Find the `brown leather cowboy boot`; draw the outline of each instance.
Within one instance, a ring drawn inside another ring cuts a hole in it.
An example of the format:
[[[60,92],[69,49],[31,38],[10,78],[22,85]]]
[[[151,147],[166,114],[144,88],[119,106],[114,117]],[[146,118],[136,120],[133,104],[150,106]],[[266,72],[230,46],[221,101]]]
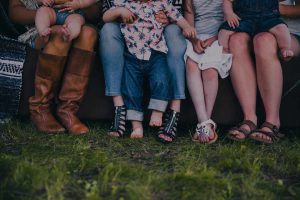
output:
[[[35,95],[29,98],[29,108],[31,116],[31,120],[35,125],[39,131],[50,133],[56,133],[65,131],[65,129],[59,124],[55,118],[51,113],[50,109],[50,105],[55,94],[54,94],[61,77],[62,72],[66,61],[66,56],[58,56],[44,53],[40,52],[36,70],[35,81]]]
[[[88,82],[91,69],[94,58],[95,53],[89,51],[83,50],[76,48],[72,48],[70,53],[69,58],[64,77],[61,90],[59,94],[59,105],[57,110],[57,114],[61,122],[70,133],[75,135],[86,134],[89,130],[78,118],[76,115],[79,109],[79,105],[81,102],[85,93]]]

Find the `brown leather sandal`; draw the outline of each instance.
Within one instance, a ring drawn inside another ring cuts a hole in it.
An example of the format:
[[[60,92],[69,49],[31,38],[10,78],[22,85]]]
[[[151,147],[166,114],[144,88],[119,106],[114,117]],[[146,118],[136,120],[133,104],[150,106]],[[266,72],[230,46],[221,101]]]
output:
[[[241,141],[245,140],[252,131],[257,129],[257,127],[253,121],[249,120],[245,120],[243,121],[236,126],[232,128],[228,131],[227,137],[233,140],[237,141]],[[244,138],[238,138],[237,135],[232,134],[233,131],[237,131],[245,136]],[[244,125],[246,125],[248,126],[250,130],[248,130],[244,128],[240,127]]]
[[[249,138],[250,138],[257,141],[264,143],[272,144],[279,141],[280,139],[284,137],[284,134],[283,134],[279,132],[279,128],[275,125],[271,123],[267,122],[264,122],[259,129],[254,130],[249,134]],[[259,133],[271,138],[271,140],[267,140],[262,138],[253,136],[254,133]],[[264,131],[260,129],[264,128],[264,127],[268,128],[272,131]]]

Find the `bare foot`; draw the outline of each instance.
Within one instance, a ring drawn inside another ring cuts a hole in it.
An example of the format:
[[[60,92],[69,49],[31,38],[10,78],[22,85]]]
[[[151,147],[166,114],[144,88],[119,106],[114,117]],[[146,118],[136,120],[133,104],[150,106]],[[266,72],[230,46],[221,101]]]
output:
[[[71,41],[72,40],[70,30],[66,24],[64,24],[62,30],[62,36],[64,41],[67,42]]]
[[[40,32],[40,36],[42,37],[44,42],[47,43],[49,39],[50,33],[51,35],[52,29],[49,27],[46,28]]]
[[[133,129],[132,134],[131,132],[130,138],[135,139],[143,138],[143,129],[144,128],[141,127]]]
[[[163,112],[159,111],[153,110],[151,116],[150,123],[149,121],[149,126],[154,127],[159,127],[163,124],[162,123]]]
[[[284,61],[288,61],[292,59],[294,56],[294,52],[292,50],[286,49],[281,49],[280,54],[281,52],[281,56]]]
[[[138,121],[131,121],[133,129],[132,134],[131,132],[130,138],[136,139],[137,138],[143,138],[143,129],[142,122]]]

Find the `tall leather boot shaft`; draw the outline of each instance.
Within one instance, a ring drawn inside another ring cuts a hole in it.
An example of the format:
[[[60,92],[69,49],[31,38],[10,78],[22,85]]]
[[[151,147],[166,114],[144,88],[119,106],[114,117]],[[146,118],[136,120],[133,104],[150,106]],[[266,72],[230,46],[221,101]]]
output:
[[[62,131],[66,130],[59,124],[55,118],[51,113],[50,109],[50,105],[52,102],[56,88],[61,77],[62,71],[63,71],[66,59],[66,56],[58,56],[44,53],[40,52],[37,65],[35,79],[35,95],[29,98],[29,108],[31,116],[31,120],[35,125],[39,131],[50,133],[64,132]]]
[[[82,100],[86,90],[88,84],[90,72],[91,70],[95,55],[96,53],[76,48],[72,48],[68,61],[64,78],[61,89],[59,95],[59,104],[57,114],[61,122],[68,131],[72,134],[78,135],[87,133],[89,130],[78,118],[76,115],[79,109],[79,106]]]

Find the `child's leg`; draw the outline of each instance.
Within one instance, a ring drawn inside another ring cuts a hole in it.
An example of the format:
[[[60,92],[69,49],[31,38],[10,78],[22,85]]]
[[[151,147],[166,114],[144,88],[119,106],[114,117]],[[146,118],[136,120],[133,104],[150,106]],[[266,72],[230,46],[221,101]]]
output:
[[[205,102],[207,114],[208,119],[209,118],[211,118],[212,111],[214,106],[218,90],[218,73],[214,68],[210,68],[206,70],[203,70],[202,72],[202,76],[204,91]]]
[[[166,55],[161,53],[159,53],[155,55],[152,55],[147,68],[147,73],[149,78],[149,82],[151,93],[151,97],[148,108],[152,110],[153,110],[152,113],[149,125],[152,126],[159,127],[162,125],[162,121],[163,113],[166,109],[168,104],[168,100],[171,98],[170,87],[170,79],[166,57]]]
[[[219,32],[218,37],[219,44],[223,47],[223,51],[228,53],[229,51],[229,40],[231,35],[235,33],[235,32],[223,29],[222,28]]]
[[[143,109],[142,104],[143,92],[144,72],[141,68],[137,59],[133,55],[125,54],[125,61],[121,89],[124,100],[127,110],[127,120],[130,120],[132,122],[133,130],[131,134],[131,138],[143,138],[142,120],[143,122]]]
[[[209,117],[206,110],[206,107],[204,95],[203,82],[201,72],[199,69],[198,64],[192,60],[193,59],[188,58],[186,64],[186,72],[187,84],[189,91],[191,97],[196,111],[197,117],[199,122],[205,121],[209,119]]]
[[[283,59],[287,60],[291,59],[294,55],[294,53],[291,49],[291,36],[287,26],[284,24],[279,24],[269,30],[269,32],[270,32],[275,35],[281,55]]]
[[[188,89],[194,105],[199,123],[203,122],[209,119],[211,114],[212,109],[214,102],[208,102],[210,101],[214,101],[216,94],[215,94],[217,90],[215,81],[214,73],[208,70],[203,76],[203,71],[200,71],[197,63],[188,57],[186,65],[186,72]],[[198,134],[194,134],[194,140],[199,140],[202,142],[209,142],[215,136],[213,130],[212,132],[213,126],[210,131],[209,136],[202,134],[199,139]],[[204,83],[204,79],[201,77],[204,77],[206,81],[211,78],[208,83]]]
[[[70,41],[77,37],[80,33],[82,25],[85,23],[84,17],[79,14],[70,14],[66,19],[64,26],[63,37],[65,41]]]
[[[56,15],[55,11],[51,8],[47,7],[42,7],[37,10],[37,11],[35,19],[35,25],[40,36],[44,38],[45,42],[47,42],[48,41],[51,30],[50,26],[55,24],[56,19]]]

